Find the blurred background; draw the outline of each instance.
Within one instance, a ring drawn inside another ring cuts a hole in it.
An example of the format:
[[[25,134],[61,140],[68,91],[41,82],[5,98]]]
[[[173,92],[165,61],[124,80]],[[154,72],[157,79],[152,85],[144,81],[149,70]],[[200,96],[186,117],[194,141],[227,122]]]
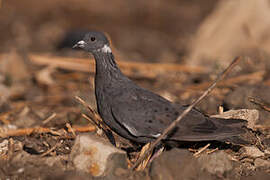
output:
[[[169,2],[159,1],[161,0],[147,2],[142,0],[134,1],[129,1],[117,0],[109,3],[104,0],[99,1],[89,0],[80,0],[76,1],[70,0],[65,1],[59,0],[41,3],[33,0],[27,0],[22,2],[12,1],[2,1],[1,16],[1,33],[2,51],[7,51],[11,49],[18,49],[23,51],[56,53],[65,48],[69,49],[76,40],[80,39],[84,32],[90,30],[99,30],[108,33],[112,40],[115,47],[121,51],[121,53],[129,57],[128,59],[144,61],[182,61],[187,52],[188,47],[191,38],[195,33],[202,22],[213,10],[218,1],[214,0],[199,1],[180,1],[174,0]]]
[[[104,0],[97,1],[91,0],[69,0],[65,1],[59,0],[40,3],[33,0],[27,0],[20,2],[13,0],[8,1],[2,1],[1,5],[0,28],[1,51],[7,52],[13,49],[21,50],[27,52],[42,52],[57,53],[64,48],[70,48],[70,45],[74,43],[74,39],[80,38],[85,31],[92,30],[100,30],[108,33],[112,40],[115,47],[131,60],[144,61],[152,61],[183,62],[184,60],[193,65],[205,63],[210,63],[214,59],[218,61],[228,61],[236,55],[257,55],[261,53],[269,53],[269,28],[270,24],[269,15],[269,2],[266,0],[256,2],[248,0],[244,3],[240,0],[232,0],[226,1],[212,0],[198,1],[194,0],[186,1],[172,0],[169,2],[159,0],[153,1],[147,1],[140,0],[136,1],[126,0],[128,1],[119,0],[109,3]]]

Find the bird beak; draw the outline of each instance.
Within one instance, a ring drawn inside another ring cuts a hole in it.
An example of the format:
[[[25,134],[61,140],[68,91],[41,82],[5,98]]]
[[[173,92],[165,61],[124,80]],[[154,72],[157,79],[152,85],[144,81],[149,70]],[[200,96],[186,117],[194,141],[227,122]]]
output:
[[[78,42],[71,48],[84,48],[86,44],[85,41],[82,40]]]

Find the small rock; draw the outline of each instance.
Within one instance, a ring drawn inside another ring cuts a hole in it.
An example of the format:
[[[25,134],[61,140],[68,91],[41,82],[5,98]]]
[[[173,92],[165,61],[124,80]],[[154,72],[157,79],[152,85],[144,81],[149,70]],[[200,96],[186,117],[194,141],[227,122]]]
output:
[[[198,158],[198,162],[199,162],[202,169],[212,174],[217,174],[222,175],[232,170],[233,168],[233,163],[229,158],[227,154],[223,151],[218,151],[211,154],[203,154]]]
[[[89,173],[94,176],[104,176],[115,171],[116,168],[122,168],[127,169],[127,157],[125,152],[118,149],[113,146],[102,138],[94,135],[83,134],[77,136],[71,154],[71,158],[76,168],[81,171]]]
[[[254,129],[255,123],[256,125],[259,119],[259,111],[255,109],[240,109],[238,110],[230,110],[225,112],[221,114],[210,116],[212,117],[228,119],[232,118],[235,119],[241,119],[249,121],[247,127],[253,129]]]
[[[128,177],[129,173],[130,172],[126,169],[120,168],[116,168],[114,173],[116,176],[123,177]]]
[[[166,151],[163,153],[152,162],[150,171],[150,175],[151,179],[159,180],[168,179],[166,180],[183,179],[212,179],[210,174],[207,172],[203,172],[202,173],[201,168],[198,164],[198,159],[194,158],[190,152],[186,150],[177,149],[173,149],[169,151]]]
[[[89,175],[85,173],[78,173],[78,172],[74,170],[68,171],[63,171],[59,170],[58,172],[54,172],[53,174],[50,174],[44,177],[44,180],[90,180],[94,179],[93,177],[89,177]]]
[[[268,169],[266,168],[270,168],[270,161],[259,158],[257,158],[256,160],[255,158],[254,165],[257,167],[262,167]]]
[[[61,167],[62,165],[62,161],[68,161],[68,156],[66,155],[57,155],[59,156],[54,156],[42,158],[44,159],[44,164],[48,165],[50,167]]]
[[[64,171],[58,170],[60,171],[55,172],[52,174],[50,174],[44,177],[44,180],[93,180],[93,177],[89,177],[89,175],[85,173],[78,173],[78,172],[74,170],[68,171]]]
[[[264,156],[264,152],[260,151],[257,147],[253,146],[244,146],[242,149],[243,152],[244,150],[243,155],[246,156],[253,158],[256,158]]]
[[[260,172],[256,171],[255,173],[249,176],[243,176],[239,179],[242,180],[269,180],[270,178],[270,174],[266,172]]]

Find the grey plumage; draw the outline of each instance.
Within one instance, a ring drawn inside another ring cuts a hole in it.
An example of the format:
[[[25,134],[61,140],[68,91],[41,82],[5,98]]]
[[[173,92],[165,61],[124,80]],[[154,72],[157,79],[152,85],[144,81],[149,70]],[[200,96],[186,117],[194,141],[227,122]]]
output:
[[[104,34],[100,32],[88,32],[83,40],[78,42],[74,47],[79,47],[90,53],[92,53],[96,61],[95,92],[98,110],[99,114],[107,125],[114,131],[123,137],[135,142],[144,143],[151,141],[159,136],[168,125],[177,118],[179,114],[185,110],[185,107],[175,104],[156,94],[138,86],[121,72],[116,63],[113,55],[109,46],[109,42]],[[222,140],[232,138],[246,131],[241,127],[245,126],[246,121],[233,119],[229,120],[215,118],[211,118],[207,116],[195,109],[193,109],[188,115],[184,117],[176,127],[166,138],[166,140],[179,141],[195,141]]]

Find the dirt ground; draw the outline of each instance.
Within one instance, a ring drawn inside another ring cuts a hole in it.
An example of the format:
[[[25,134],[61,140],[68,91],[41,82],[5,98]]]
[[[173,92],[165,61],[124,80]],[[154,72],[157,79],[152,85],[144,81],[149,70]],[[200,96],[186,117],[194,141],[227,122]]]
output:
[[[211,172],[206,166],[214,157],[203,154],[197,161],[192,155],[207,144],[199,143],[184,145],[177,149],[168,150],[143,171],[130,175],[128,179],[265,179],[269,179],[270,165],[270,86],[269,35],[265,31],[270,29],[263,20],[257,21],[261,15],[247,7],[267,7],[260,4],[258,6],[225,3],[217,0],[197,0],[145,1],[141,0],[133,1],[116,0],[110,2],[103,0],[59,0],[42,2],[31,0],[18,1],[12,0],[1,0],[0,5],[0,40],[1,44],[0,55],[0,179],[94,179],[89,173],[78,173],[75,167],[71,165],[69,157],[77,134],[85,132],[95,134],[94,127],[81,115],[90,113],[74,97],[79,96],[95,109],[94,84],[94,65],[88,54],[71,48],[88,30],[101,30],[109,35],[118,62],[124,73],[141,86],[151,90],[174,102],[188,105],[203,92],[234,57],[242,55],[242,61],[216,89],[196,107],[208,115],[218,114],[220,105],[226,111],[234,109],[258,109],[259,118],[251,129],[256,138],[252,147],[257,147],[258,156],[250,156],[242,147],[226,146],[216,143],[210,145],[207,152],[214,150],[217,158],[229,155],[235,167],[221,173]],[[237,6],[240,11],[233,10],[230,14],[230,6]],[[172,162],[177,156],[184,161]],[[113,179],[118,177],[104,177],[103,179]],[[198,161],[201,165],[196,169],[191,169],[197,167]],[[253,28],[254,23],[259,30]],[[221,160],[224,165],[227,160]]]

